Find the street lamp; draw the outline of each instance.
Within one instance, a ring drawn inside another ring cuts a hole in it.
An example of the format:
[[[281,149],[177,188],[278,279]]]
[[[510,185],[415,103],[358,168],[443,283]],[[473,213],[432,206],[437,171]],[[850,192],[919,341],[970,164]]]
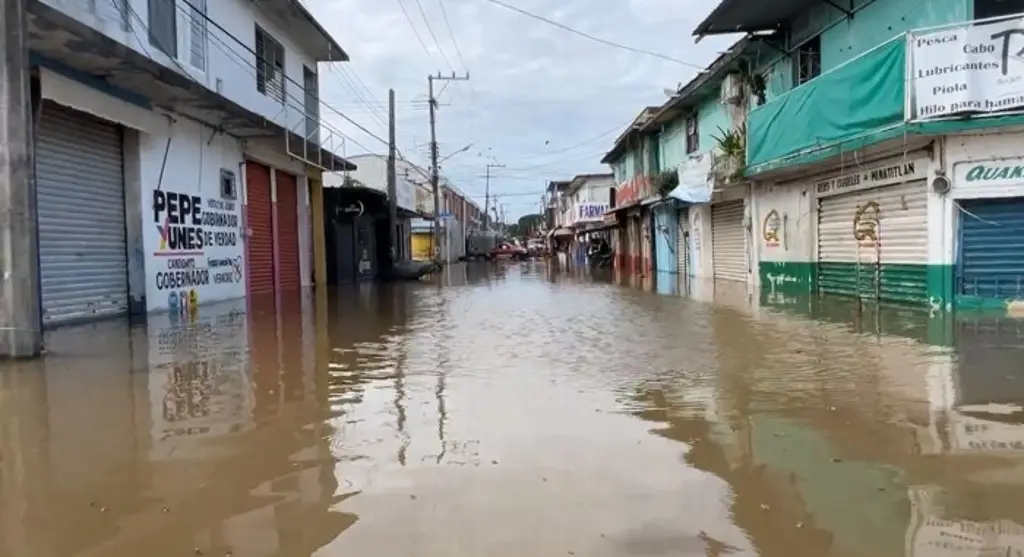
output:
[[[458,154],[465,152],[472,148],[473,144],[471,143],[462,148],[455,151],[440,159],[437,164],[439,164]]]

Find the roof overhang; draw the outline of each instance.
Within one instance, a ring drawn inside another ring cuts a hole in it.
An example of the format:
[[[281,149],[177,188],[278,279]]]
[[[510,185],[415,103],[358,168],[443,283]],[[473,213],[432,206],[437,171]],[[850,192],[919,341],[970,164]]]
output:
[[[642,131],[652,131],[678,118],[682,115],[691,112],[707,94],[717,94],[717,87],[726,74],[736,68],[743,55],[751,45],[751,39],[743,38],[738,41],[711,64],[696,77],[684,86],[668,101],[660,108],[642,129]]]
[[[649,106],[641,110],[640,112],[630,125],[617,138],[612,149],[604,155],[600,162],[603,164],[610,164],[619,160],[626,151],[629,145],[634,142],[640,135],[641,128],[645,126],[650,119],[661,107]]]
[[[315,153],[323,168],[335,170],[355,170],[355,166],[321,145],[303,138],[287,129],[209,89],[183,73],[173,70],[119,42],[65,13],[42,2],[30,2],[29,7],[29,46],[34,64],[47,67],[60,74],[72,76],[102,91],[133,99],[135,103],[148,109],[160,108],[167,109],[239,139],[258,139],[277,143],[280,151],[301,161],[292,148],[301,144],[306,152]]]
[[[300,0],[250,0],[260,12],[272,17],[277,24],[281,25],[291,41],[298,43],[303,52],[312,57],[315,62],[348,62],[350,57],[308,10]]]
[[[814,5],[826,2],[826,0],[722,0],[706,19],[694,30],[693,35],[700,37],[710,35],[736,33],[754,33],[781,29],[785,24]]]

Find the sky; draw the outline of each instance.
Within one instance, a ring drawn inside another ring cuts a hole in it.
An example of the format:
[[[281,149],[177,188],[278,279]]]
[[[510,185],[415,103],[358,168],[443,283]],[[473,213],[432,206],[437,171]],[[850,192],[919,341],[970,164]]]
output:
[[[610,172],[599,160],[644,106],[663,104],[668,98],[665,91],[687,82],[735,41],[737,37],[709,37],[696,44],[691,32],[718,3],[714,0],[565,0],[556,3],[539,0],[499,0],[599,38],[676,59],[672,61],[598,43],[485,0],[305,0],[307,5],[350,56],[350,62],[321,67],[321,94],[327,126],[346,136],[344,154],[386,153],[388,88],[395,89],[397,146],[401,156],[426,168],[429,160],[428,74],[469,75],[469,81],[436,82],[439,106],[436,127],[441,159],[441,173],[483,207],[488,163],[505,167],[490,169],[491,203],[504,208],[507,222],[540,210],[540,199],[547,182],[589,172]],[[333,108],[350,118],[356,125],[333,113]]]

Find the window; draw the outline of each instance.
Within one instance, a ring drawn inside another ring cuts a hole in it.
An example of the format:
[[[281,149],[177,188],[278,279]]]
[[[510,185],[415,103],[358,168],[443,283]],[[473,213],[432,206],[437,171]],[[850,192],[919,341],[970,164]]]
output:
[[[207,49],[207,23],[206,8],[207,0],[186,0],[187,6],[183,13],[187,13],[188,25],[183,26],[187,35],[183,41],[189,56],[187,62],[195,68],[202,71],[206,71]]]
[[[284,104],[285,95],[284,50],[282,45],[259,27],[255,27],[255,43],[257,74],[257,91]]]
[[[207,62],[207,21],[206,10],[207,0],[148,0],[148,27],[150,44],[168,56],[201,71],[205,71]]]
[[[177,40],[177,18],[175,0],[148,0],[148,28],[150,44],[168,56],[176,59],[178,55]]]
[[[974,0],[974,19],[981,19],[1012,15],[1016,15],[1024,12],[1024,0]]]
[[[692,114],[685,119],[685,126],[686,136],[685,141],[686,153],[691,154],[697,152],[699,149],[699,138],[697,114]]]
[[[820,36],[816,36],[800,45],[794,53],[794,69],[795,85],[800,85],[807,82],[821,74],[821,47]]]
[[[305,95],[304,102],[304,109],[306,117],[306,139],[315,143],[319,144],[319,104],[318,77],[316,72],[307,67],[304,67],[304,91]]]
[[[652,135],[649,142],[649,167],[650,173],[657,173],[662,170],[661,166],[660,145],[661,144],[660,137],[660,133]]]

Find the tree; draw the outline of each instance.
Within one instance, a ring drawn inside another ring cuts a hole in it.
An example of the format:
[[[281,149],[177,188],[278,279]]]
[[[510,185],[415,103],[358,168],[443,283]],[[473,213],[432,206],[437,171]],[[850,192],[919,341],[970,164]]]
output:
[[[528,214],[519,218],[517,222],[508,227],[508,235],[514,237],[523,237],[532,235],[537,233],[544,219],[543,215],[539,214]]]

